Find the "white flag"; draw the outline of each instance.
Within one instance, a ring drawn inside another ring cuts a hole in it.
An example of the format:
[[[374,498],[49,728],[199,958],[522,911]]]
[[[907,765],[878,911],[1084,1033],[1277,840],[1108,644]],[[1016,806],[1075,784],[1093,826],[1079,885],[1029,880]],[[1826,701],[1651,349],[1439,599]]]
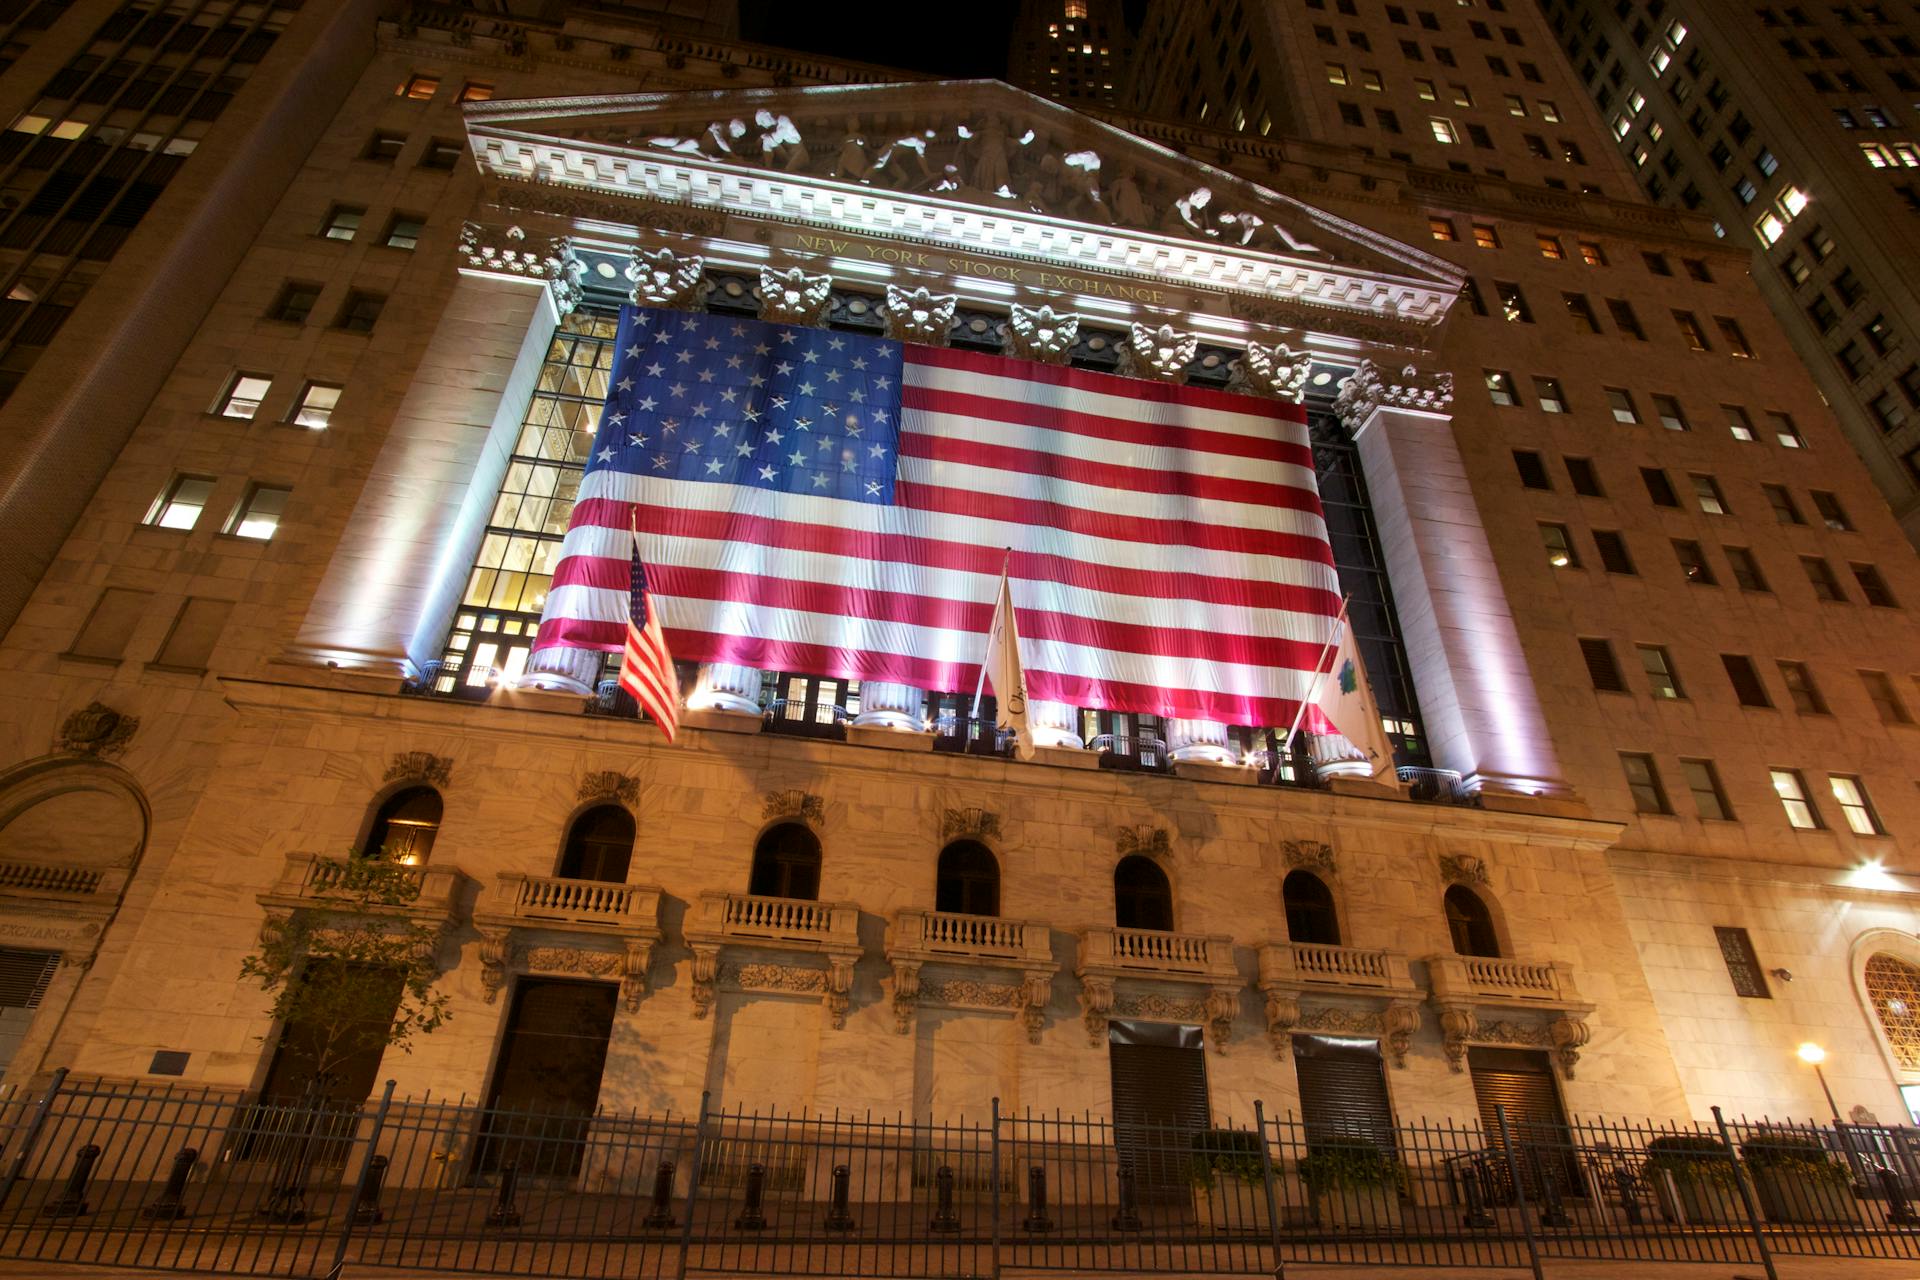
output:
[[[1348,618],[1342,610],[1339,641],[1330,667],[1322,677],[1315,706],[1353,746],[1366,755],[1374,776],[1393,767],[1393,752],[1386,735]]]
[[[982,669],[971,714],[978,719],[983,688],[990,684],[996,699],[996,728],[1017,731],[1023,744],[1031,744],[1024,672],[1019,650],[1019,640],[1007,568],[1003,572],[994,612],[988,633]]]

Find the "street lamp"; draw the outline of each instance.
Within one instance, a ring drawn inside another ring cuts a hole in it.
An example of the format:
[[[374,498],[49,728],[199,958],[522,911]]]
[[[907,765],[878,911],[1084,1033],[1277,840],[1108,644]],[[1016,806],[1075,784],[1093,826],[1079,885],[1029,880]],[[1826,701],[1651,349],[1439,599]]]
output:
[[[1822,1046],[1813,1042],[1804,1042],[1798,1048],[1797,1053],[1800,1059],[1812,1066],[1820,1083],[1837,1125],[1843,1122],[1834,1097],[1821,1069],[1821,1063],[1826,1059],[1826,1052]]]

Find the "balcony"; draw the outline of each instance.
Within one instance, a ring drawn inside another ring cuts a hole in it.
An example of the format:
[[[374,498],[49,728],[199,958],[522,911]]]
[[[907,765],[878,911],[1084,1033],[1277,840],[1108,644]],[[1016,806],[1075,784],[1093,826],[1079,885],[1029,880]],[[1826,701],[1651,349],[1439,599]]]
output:
[[[1569,1079],[1590,1033],[1584,1018],[1595,1007],[1580,997],[1571,966],[1563,962],[1533,962],[1503,958],[1445,955],[1428,958],[1432,1002],[1439,1012],[1444,1046],[1454,1071],[1463,1070],[1469,1043],[1490,1043],[1550,1050]]]
[[[857,905],[847,902],[826,902],[708,891],[695,903],[685,935],[693,954],[692,996],[696,1018],[708,1016],[723,978],[740,989],[820,994],[836,1029],[843,1027],[849,1006],[853,966],[861,955]],[[795,953],[825,957],[828,967],[753,962],[721,963],[722,951]]]
[[[1074,975],[1080,980],[1083,1017],[1091,1046],[1106,1044],[1109,1021],[1115,1016],[1153,1020],[1203,1023],[1217,1048],[1229,1042],[1244,982],[1236,963],[1231,939],[1222,935],[1200,935],[1148,929],[1095,927],[1081,932]]]
[[[389,916],[450,929],[458,924],[470,878],[457,866],[440,863],[413,865],[292,853],[286,857],[278,881],[256,898],[271,916],[306,910],[329,910],[369,916]]]
[[[898,1033],[905,1034],[911,1029],[915,1008],[922,1003],[959,1007],[1013,1010],[1022,1020],[1031,1042],[1038,1042],[1058,965],[1054,962],[1050,933],[1043,923],[954,913],[906,910],[898,913],[886,933],[885,955],[893,971],[893,1006]],[[965,974],[984,970],[1015,974],[1018,983],[984,983]],[[940,975],[957,970],[963,975],[953,980]],[[935,974],[922,975],[929,966]]]
[[[511,972],[551,972],[618,978],[628,1010],[636,1009],[647,989],[652,949],[661,938],[659,907],[662,891],[655,886],[502,873],[474,911],[474,921],[481,934],[482,979],[487,1003],[493,1003]]]
[[[1276,1057],[1284,1060],[1295,1032],[1310,1032],[1377,1036],[1395,1066],[1403,1066],[1413,1033],[1419,1026],[1418,1004],[1423,992],[1412,982],[1408,958],[1399,952],[1324,944],[1286,942],[1259,948],[1259,987],[1264,996],[1268,1035]]]

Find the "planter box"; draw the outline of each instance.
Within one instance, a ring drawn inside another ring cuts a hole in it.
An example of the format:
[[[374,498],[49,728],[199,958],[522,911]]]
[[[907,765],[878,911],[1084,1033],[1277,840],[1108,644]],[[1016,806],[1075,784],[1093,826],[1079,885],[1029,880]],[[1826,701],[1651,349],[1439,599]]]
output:
[[[1212,1184],[1194,1188],[1194,1205],[1195,1219],[1200,1228],[1221,1234],[1255,1233],[1264,1236],[1270,1234],[1271,1224],[1266,1191],[1262,1184],[1247,1184],[1234,1179],[1217,1176]]]
[[[1368,1187],[1343,1187],[1317,1193],[1315,1201],[1322,1226],[1339,1227],[1355,1231],[1398,1228],[1401,1216],[1399,1195],[1391,1184]]]
[[[1850,1223],[1858,1221],[1859,1215],[1849,1183],[1842,1178],[1823,1178],[1800,1172],[1762,1167],[1751,1171],[1761,1211],[1768,1221],[1782,1223]]]
[[[1746,1212],[1737,1187],[1731,1183],[1705,1179],[1679,1178],[1664,1169],[1651,1174],[1661,1214],[1667,1221],[1681,1225],[1727,1223],[1744,1221]]]

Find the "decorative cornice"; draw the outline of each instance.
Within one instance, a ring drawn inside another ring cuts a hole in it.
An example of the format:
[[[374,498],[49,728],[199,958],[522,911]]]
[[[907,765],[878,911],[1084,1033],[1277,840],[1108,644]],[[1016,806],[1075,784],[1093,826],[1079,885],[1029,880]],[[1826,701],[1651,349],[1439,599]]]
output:
[[[627,273],[636,283],[628,298],[635,304],[681,310],[698,310],[704,303],[704,258],[699,255],[680,255],[664,248],[650,251],[635,246]]]
[[[139,726],[139,718],[118,711],[98,701],[92,701],[85,707],[70,714],[61,724],[55,743],[55,752],[105,759],[122,754]]]
[[[1358,429],[1377,409],[1387,408],[1433,415],[1448,415],[1453,398],[1454,386],[1452,372],[1430,372],[1408,365],[1389,379],[1374,361],[1364,360],[1351,376],[1342,382],[1333,408],[1350,429]]]
[[[1188,368],[1197,353],[1198,335],[1180,332],[1165,324],[1153,330],[1138,322],[1130,326],[1126,341],[1121,345],[1118,371],[1123,374],[1174,383],[1184,383]]]
[[[556,306],[563,315],[571,312],[583,295],[584,265],[577,258],[571,238],[551,236],[529,246],[527,233],[517,225],[503,227],[468,220],[463,226],[458,249],[468,272],[542,282],[550,288]]]
[[[782,271],[762,267],[758,292],[761,303],[760,318],[770,322],[807,326],[824,325],[831,302],[831,277],[827,275],[809,276],[799,266]]]
[[[1045,305],[1035,308],[1015,304],[1011,308],[1005,335],[1006,354],[1045,363],[1067,364],[1078,335],[1079,316],[1072,313],[1058,313],[1050,306]]]
[[[957,295],[935,295],[923,286],[908,290],[889,284],[886,289],[883,313],[886,335],[896,341],[938,346],[947,345],[957,300]]]
[[[1228,390],[1280,399],[1295,403],[1301,402],[1311,367],[1311,354],[1306,350],[1292,348],[1283,342],[1268,348],[1251,342],[1244,354],[1231,363]]]
[[[383,777],[383,781],[389,782],[401,780],[444,787],[450,783],[451,763],[449,758],[422,751],[395,753]]]

